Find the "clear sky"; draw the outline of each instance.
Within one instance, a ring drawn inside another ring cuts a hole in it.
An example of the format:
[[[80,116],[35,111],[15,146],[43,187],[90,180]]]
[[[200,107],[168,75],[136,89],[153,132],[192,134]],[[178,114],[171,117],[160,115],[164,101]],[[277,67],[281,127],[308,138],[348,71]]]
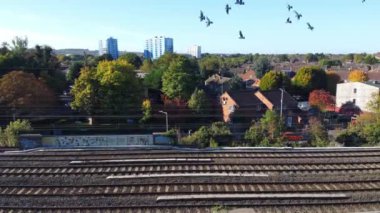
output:
[[[118,39],[120,50],[143,52],[145,39],[158,35],[168,36],[174,38],[175,52],[186,52],[187,48],[194,44],[202,45],[202,52],[219,53],[298,53],[317,52],[334,53],[367,52],[371,53],[380,51],[380,0],[367,0],[364,4],[359,0],[245,0],[245,6],[238,6],[234,4],[235,0],[0,0],[0,42],[6,41],[10,42],[14,36],[27,36],[31,46],[37,44],[47,44],[57,49],[64,48],[81,48],[98,49],[98,42],[112,36]],[[198,20],[200,9],[214,21],[214,25],[208,28]],[[287,12],[286,3],[292,4],[296,10],[303,14],[301,21],[296,21],[293,12]],[[232,8],[230,15],[226,15],[224,8],[226,3],[231,4]],[[238,40],[239,29],[245,34],[246,40]],[[310,22],[316,29],[312,32],[307,29],[306,22]],[[293,20],[293,24],[284,24],[288,16]]]

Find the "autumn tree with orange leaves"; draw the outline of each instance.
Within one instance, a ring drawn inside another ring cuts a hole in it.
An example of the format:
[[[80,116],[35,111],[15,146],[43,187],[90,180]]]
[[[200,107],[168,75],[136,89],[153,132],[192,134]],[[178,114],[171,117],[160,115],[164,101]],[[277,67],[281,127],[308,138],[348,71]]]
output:
[[[28,109],[45,107],[49,107],[55,105],[57,100],[55,95],[53,91],[41,80],[36,78],[33,73],[28,73],[21,71],[13,71],[5,75],[0,78],[0,104],[8,107],[17,108],[23,108]]]
[[[326,111],[330,106],[330,108],[334,106],[335,102],[333,96],[328,92],[324,90],[315,90],[311,92],[309,96],[309,102],[310,106],[316,107],[322,111]]]
[[[351,82],[363,82],[368,81],[368,76],[364,71],[360,70],[353,70],[349,73],[348,80]]]

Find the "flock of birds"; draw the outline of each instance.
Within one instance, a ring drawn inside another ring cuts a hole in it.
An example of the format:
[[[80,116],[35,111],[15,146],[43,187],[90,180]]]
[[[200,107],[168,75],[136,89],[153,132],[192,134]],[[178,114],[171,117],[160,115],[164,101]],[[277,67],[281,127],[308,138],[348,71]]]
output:
[[[302,18],[302,14],[293,9],[293,6],[288,4],[287,7],[288,11],[291,12],[293,10],[293,11],[295,14],[295,16],[298,21]],[[307,21],[307,26],[309,30],[313,31],[314,29],[314,27],[308,22]],[[290,17],[288,17],[286,21],[287,24],[291,24],[293,23]]]
[[[199,17],[201,22],[205,21],[207,27],[211,26],[213,24],[213,20],[212,22],[209,17],[205,16],[202,10],[200,12],[200,17]],[[288,3],[287,8],[290,13],[293,10],[294,14],[295,12],[295,17],[298,21],[302,18],[302,14],[293,9],[293,7],[293,6],[289,4]],[[229,15],[232,8],[229,4],[226,4],[225,9],[226,14]],[[245,5],[245,2],[242,0],[236,0],[235,4],[238,5]],[[308,22],[306,23],[309,30],[313,31],[314,29],[314,27]],[[245,39],[245,37],[240,29],[239,34],[239,39]],[[285,23],[287,24],[291,24],[293,23],[290,17],[288,17]],[[365,3],[366,0],[362,0],[362,3]]]

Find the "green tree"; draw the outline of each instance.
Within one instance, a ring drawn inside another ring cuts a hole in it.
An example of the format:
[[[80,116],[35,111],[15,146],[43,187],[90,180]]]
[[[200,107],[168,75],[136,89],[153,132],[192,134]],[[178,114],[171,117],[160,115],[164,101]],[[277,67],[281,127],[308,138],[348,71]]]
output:
[[[77,79],[79,77],[81,69],[83,68],[83,63],[81,62],[73,62],[70,66],[66,76],[68,82],[69,81],[70,83],[74,83],[75,79]]]
[[[289,88],[290,82],[290,81],[289,77],[285,75],[281,72],[275,71],[270,71],[263,76],[260,81],[260,90],[265,91],[277,89],[282,88]]]
[[[153,66],[153,62],[149,59],[145,59],[143,62],[142,67],[141,65],[140,69],[145,72],[150,72],[152,70]]]
[[[290,60],[288,55],[286,54],[281,54],[277,56],[279,62],[289,62]]]
[[[143,63],[141,59],[137,54],[133,53],[127,53],[119,57],[121,60],[125,60],[129,63],[133,65],[136,68],[134,69],[139,69],[142,65]]]
[[[148,121],[150,118],[151,120],[152,114],[152,107],[151,103],[149,99],[145,99],[142,104],[142,108],[143,116],[140,121],[140,122],[144,123]]]
[[[341,82],[341,78],[340,77],[336,72],[332,71],[328,71],[326,74],[327,82],[327,91],[331,94],[335,95],[336,93],[337,84]]]
[[[179,57],[172,61],[167,71],[164,72],[162,78],[162,90],[166,96],[167,96],[171,99],[176,99],[188,100],[197,85],[196,82],[197,82],[196,75],[198,71],[192,61],[191,61],[185,57]]]
[[[26,52],[28,48],[28,40],[25,36],[25,38],[18,37],[16,36],[12,41],[11,51],[13,55],[20,56],[24,55]]]
[[[221,68],[220,63],[221,58],[220,60],[217,56],[211,55],[210,56],[204,57],[200,60],[199,65],[200,63],[200,69],[202,77],[205,79],[214,74],[218,72],[219,72],[220,68]]]
[[[327,81],[326,72],[322,69],[318,67],[312,66],[308,66],[300,68],[293,79],[293,85],[297,91],[301,94],[306,95],[313,90],[318,89],[326,89],[327,83]]]
[[[228,87],[227,90],[231,91],[236,90],[240,90],[245,88],[245,84],[240,76],[237,75],[233,75],[233,76],[228,83]]]
[[[129,112],[134,108],[138,107],[141,102],[142,90],[140,83],[137,77],[133,66],[124,60],[117,60],[113,61],[103,61],[99,63],[96,69],[87,67],[82,70],[71,91],[73,98],[71,105],[72,108],[76,110],[84,111],[90,114],[111,113],[119,114]]]
[[[245,133],[244,139],[248,141],[251,147],[252,146],[259,146],[265,137],[264,131],[261,126],[260,123],[255,122]]]
[[[379,63],[379,61],[375,56],[371,55],[367,55],[363,60],[364,63],[367,64],[371,65]]]
[[[328,135],[327,131],[321,122],[318,118],[313,117],[309,119],[309,125],[308,132],[310,136],[310,142],[311,146],[316,147],[324,147],[329,145]]]
[[[327,66],[325,67],[330,68],[334,66],[338,66],[340,67],[342,66],[342,62],[339,60],[333,60],[323,59],[320,61],[319,62],[321,66]]]
[[[262,78],[268,71],[272,69],[272,66],[268,58],[269,57],[264,56],[260,56],[255,62],[253,66],[254,71],[256,72],[256,76],[259,78]]]
[[[0,147],[17,147],[19,146],[18,141],[18,136],[20,132],[24,131],[28,131],[32,130],[31,123],[27,120],[17,120],[13,122],[10,122],[8,126],[3,130],[2,130],[0,126]]]
[[[318,59],[317,55],[310,53],[308,53],[305,57],[305,59],[307,63],[314,62],[318,62],[319,59]]]
[[[211,136],[215,136],[213,137],[220,136],[224,136],[231,135],[231,132],[228,126],[223,122],[213,122],[210,128],[210,132]]]
[[[209,101],[204,91],[203,90],[195,89],[195,90],[191,96],[189,102],[188,100],[188,104],[189,108],[197,112],[198,113],[206,113],[210,106]]]
[[[144,86],[148,88],[156,89],[161,90],[162,86],[162,78],[164,71],[164,70],[159,68],[155,68],[149,72],[145,77],[143,81]]]
[[[214,147],[214,148],[218,146],[218,137],[223,136],[223,137],[231,135],[231,133],[228,127],[225,123],[221,122],[216,122],[210,125],[210,127],[204,126],[201,127],[191,135],[186,137],[182,139],[182,143],[186,145],[194,145],[202,148],[207,147]]]
[[[361,53],[363,54],[355,54],[354,57],[354,62],[357,63],[363,63],[365,58],[367,55],[366,53]]]
[[[282,146],[282,132],[284,124],[280,117],[276,112],[271,110],[267,110],[263,117],[257,122],[253,123],[251,127],[246,131],[244,138],[253,146],[262,146],[266,147],[273,146]]]

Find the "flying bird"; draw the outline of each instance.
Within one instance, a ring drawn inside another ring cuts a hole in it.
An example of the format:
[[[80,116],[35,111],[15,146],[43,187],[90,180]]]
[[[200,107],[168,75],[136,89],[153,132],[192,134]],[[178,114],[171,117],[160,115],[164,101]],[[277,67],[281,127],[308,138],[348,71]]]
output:
[[[314,30],[314,27],[308,22],[307,24],[309,29],[312,31]]]
[[[288,4],[287,7],[289,12],[290,11],[291,11],[292,8],[293,10],[293,6],[292,6]]]
[[[231,9],[231,8],[228,3],[225,8],[227,14],[229,14],[229,12]]]
[[[200,11],[200,17],[199,17],[201,22],[205,20],[205,17],[203,11]]]
[[[245,39],[245,38],[241,30],[239,32],[239,39]]]
[[[291,24],[292,22],[289,16],[286,21],[286,23]]]
[[[296,15],[296,17],[299,21],[302,16],[302,14],[301,14],[296,11],[294,11]]]
[[[243,0],[236,0],[235,4],[242,5],[246,4],[245,3]]]
[[[213,23],[207,16],[206,18],[206,24],[208,28],[212,23],[213,25]]]
[[[362,0],[362,3],[365,3],[366,0]]]

